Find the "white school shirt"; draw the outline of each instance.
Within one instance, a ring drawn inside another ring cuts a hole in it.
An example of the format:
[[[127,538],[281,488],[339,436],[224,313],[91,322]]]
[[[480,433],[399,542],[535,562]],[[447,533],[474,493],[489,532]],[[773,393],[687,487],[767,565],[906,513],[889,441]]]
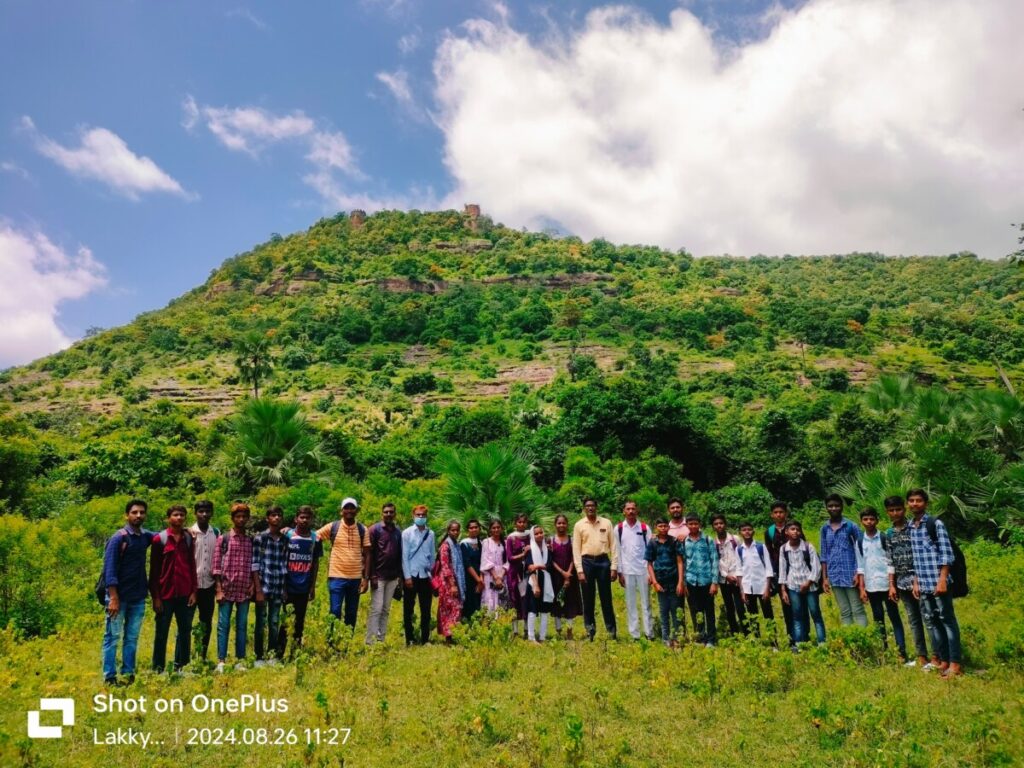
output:
[[[644,524],[638,519],[635,525],[631,528],[628,521],[622,520],[621,529],[616,524],[613,534],[618,544],[619,550],[618,572],[624,575],[639,576],[647,576],[647,563],[645,559],[646,544],[653,535],[649,527],[645,538],[644,533]]]
[[[888,592],[889,584],[889,575],[896,573],[891,563],[890,553],[883,546],[881,532],[877,531],[875,537],[870,537],[865,533],[862,540],[865,590],[869,592]]]
[[[719,541],[717,532],[712,535],[713,540],[718,548],[719,556],[719,570],[720,576],[719,583],[725,583],[728,576],[741,576],[742,569],[737,550],[741,542],[737,536],[727,533],[725,541]]]
[[[747,595],[763,595],[768,579],[775,577],[768,548],[755,540],[749,547],[742,542],[737,549],[737,555],[741,561],[742,575],[741,581],[743,593]]]

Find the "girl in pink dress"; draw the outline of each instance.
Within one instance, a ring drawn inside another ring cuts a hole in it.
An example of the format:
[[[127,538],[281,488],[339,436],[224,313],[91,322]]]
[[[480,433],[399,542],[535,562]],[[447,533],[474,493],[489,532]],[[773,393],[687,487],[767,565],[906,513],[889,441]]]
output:
[[[484,578],[485,586],[482,598],[482,605],[489,615],[494,616],[503,607],[507,604],[507,588],[505,584],[505,578],[507,566],[503,534],[503,527],[501,521],[494,518],[489,525],[489,537],[481,543],[481,562],[480,571]]]

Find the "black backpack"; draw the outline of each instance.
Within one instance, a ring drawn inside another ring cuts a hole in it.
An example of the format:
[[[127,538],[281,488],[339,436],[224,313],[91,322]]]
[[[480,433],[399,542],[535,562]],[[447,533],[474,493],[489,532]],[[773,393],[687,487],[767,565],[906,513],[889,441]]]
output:
[[[949,569],[950,582],[948,586],[948,593],[953,598],[966,597],[969,593],[969,587],[966,562],[963,552],[949,532],[947,527],[947,535],[955,558]],[[926,529],[933,546],[938,550],[937,519],[930,516],[926,523]]]
[[[107,590],[105,580],[105,568],[102,568],[94,588],[94,593],[97,600],[101,606],[106,606],[106,598]],[[121,537],[119,553],[119,557],[122,556],[129,543],[127,535],[121,530],[113,535]],[[110,538],[104,546],[104,561],[107,546],[109,546]]]

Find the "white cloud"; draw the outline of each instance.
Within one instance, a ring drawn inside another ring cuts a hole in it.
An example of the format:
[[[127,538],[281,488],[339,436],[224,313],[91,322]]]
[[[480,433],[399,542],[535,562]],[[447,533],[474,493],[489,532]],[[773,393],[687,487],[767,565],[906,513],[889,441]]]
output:
[[[401,68],[393,72],[378,72],[375,76],[377,80],[385,86],[403,112],[419,122],[425,121],[427,117],[425,110],[418,104],[409,83],[409,76],[407,71]]]
[[[398,49],[402,55],[408,55],[416,51],[420,44],[420,34],[418,30],[401,36],[398,41]]]
[[[225,17],[230,18],[238,18],[248,22],[258,29],[263,30],[269,29],[269,25],[246,8],[239,7],[234,9],[230,10],[225,13]]]
[[[36,150],[76,176],[101,181],[115,191],[133,200],[138,199],[139,193],[165,192],[188,198],[194,197],[186,192],[178,182],[164,171],[149,157],[138,155],[131,151],[121,137],[106,128],[81,129],[81,141],[78,147],[66,147],[38,132],[30,117],[23,116],[20,127],[32,136]]]
[[[278,115],[258,107],[215,107],[199,104],[189,94],[183,101],[183,127],[191,133],[200,122],[224,145],[231,150],[244,152],[255,158],[275,145],[289,141],[305,148],[305,160],[313,167],[302,176],[304,182],[320,194],[326,204],[343,208],[361,206],[344,203],[351,197],[335,174],[340,173],[350,180],[363,181],[368,179],[359,168],[355,153],[346,136],[342,132],[334,131],[298,110],[286,115]],[[350,198],[365,203],[369,198],[358,195]],[[386,206],[369,204],[366,208],[375,210]]]
[[[275,115],[261,108],[253,107],[231,108],[224,107],[200,106],[189,95],[184,104],[185,124],[190,130],[201,117],[208,128],[222,144],[232,150],[244,152],[256,157],[268,146],[281,141],[306,137],[314,132],[315,122],[300,110],[281,116]]]
[[[22,167],[10,161],[0,162],[0,171],[18,176],[27,181],[31,181],[32,178],[28,171]]]
[[[515,226],[554,220],[582,236],[687,248],[696,253],[826,253],[871,249],[891,253],[947,253],[967,249],[989,257],[1006,253],[1006,224],[1018,219],[1024,176],[1024,134],[1018,94],[1024,56],[1015,31],[1024,26],[1024,4],[1013,0],[813,0],[795,11],[770,10],[763,19],[770,32],[760,40],[733,47],[720,43],[688,10],[673,10],[667,26],[626,7],[610,7],[591,12],[581,27],[552,42],[533,40],[509,25],[507,9],[495,8],[496,21],[473,19],[443,41],[435,58],[437,120],[445,135],[445,162],[456,183],[447,204],[476,200],[497,218]]]
[[[0,337],[0,367],[22,364],[69,346],[72,340],[56,325],[61,302],[82,297],[106,284],[105,268],[94,259],[89,249],[80,246],[75,254],[69,255],[40,232],[24,232],[0,221],[0,273],[5,277],[0,283],[0,323],[4,330]]]

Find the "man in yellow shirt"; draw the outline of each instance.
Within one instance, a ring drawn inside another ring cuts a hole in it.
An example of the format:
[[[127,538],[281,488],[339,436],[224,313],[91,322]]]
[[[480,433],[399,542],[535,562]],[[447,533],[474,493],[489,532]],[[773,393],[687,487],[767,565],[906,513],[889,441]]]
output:
[[[618,560],[618,550],[614,539],[612,522],[607,518],[597,516],[597,504],[594,499],[586,498],[583,507],[584,516],[574,525],[572,539],[573,555],[582,591],[584,622],[589,638],[593,641],[596,631],[595,608],[595,591],[599,595],[605,628],[613,640],[617,635],[616,621],[612,604],[611,582],[617,578]]]
[[[355,629],[360,595],[367,591],[369,581],[370,541],[366,528],[355,520],[358,510],[358,504],[354,498],[345,498],[341,506],[341,518],[323,526],[316,531],[318,540],[331,542],[328,576],[328,589],[330,597],[330,612],[337,618],[341,619],[344,605],[344,624]]]

